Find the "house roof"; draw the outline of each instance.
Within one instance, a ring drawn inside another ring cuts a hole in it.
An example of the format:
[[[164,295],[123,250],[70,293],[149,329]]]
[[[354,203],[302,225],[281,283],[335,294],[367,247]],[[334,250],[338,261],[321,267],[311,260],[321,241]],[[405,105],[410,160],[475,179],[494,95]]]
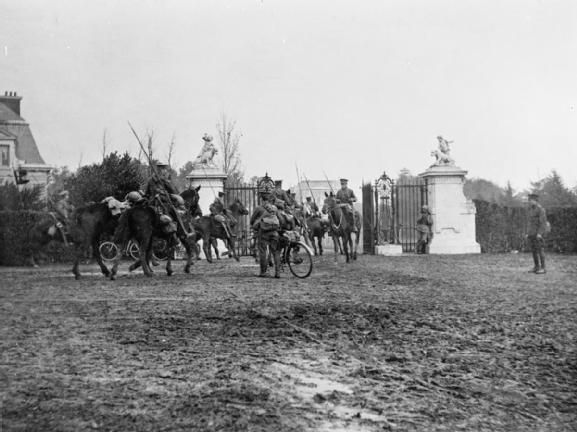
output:
[[[24,119],[12,111],[9,107],[2,103],[0,103],[0,129],[16,138],[16,144],[15,148],[16,158],[30,164],[46,164],[41,156],[29,126],[24,120]]]
[[[23,121],[25,120],[13,111],[6,105],[5,104],[0,102],[0,124],[5,122],[14,121]]]

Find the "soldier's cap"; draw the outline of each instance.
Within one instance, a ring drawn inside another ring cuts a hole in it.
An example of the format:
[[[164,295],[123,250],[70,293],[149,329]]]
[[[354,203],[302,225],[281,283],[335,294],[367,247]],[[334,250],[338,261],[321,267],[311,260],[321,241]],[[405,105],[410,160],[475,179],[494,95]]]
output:
[[[308,201],[310,201],[312,198],[309,196],[307,196],[306,199]]]
[[[528,194],[528,199],[533,199],[537,200],[539,197],[540,196],[536,193],[532,193]]]
[[[427,211],[427,212],[429,211],[429,207],[427,205],[423,205],[421,208],[422,211]]]
[[[281,186],[282,184],[282,180],[275,180],[274,182],[275,186]]]
[[[157,162],[156,163],[156,167],[161,168],[165,168],[169,166],[168,164],[164,162],[159,161]]]
[[[223,197],[225,195],[224,192],[220,191],[218,193],[218,197]]]
[[[349,180],[345,178],[341,178],[340,181],[342,183],[347,183],[348,181]]]

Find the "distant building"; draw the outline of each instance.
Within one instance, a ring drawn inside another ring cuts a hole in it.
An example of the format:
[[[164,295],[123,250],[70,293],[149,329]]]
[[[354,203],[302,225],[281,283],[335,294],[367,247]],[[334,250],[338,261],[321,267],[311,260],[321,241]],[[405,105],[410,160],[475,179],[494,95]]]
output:
[[[24,184],[28,186],[35,185],[47,186],[52,166],[46,164],[40,154],[29,125],[20,115],[20,104],[22,97],[13,92],[5,92],[4,96],[0,96],[0,184],[9,183]]]
[[[325,200],[325,193],[330,193],[332,190],[335,194],[340,188],[340,180],[308,180],[299,182],[297,185],[290,188],[291,192],[295,192],[296,196],[297,202],[304,202],[307,196],[311,196],[320,208]]]

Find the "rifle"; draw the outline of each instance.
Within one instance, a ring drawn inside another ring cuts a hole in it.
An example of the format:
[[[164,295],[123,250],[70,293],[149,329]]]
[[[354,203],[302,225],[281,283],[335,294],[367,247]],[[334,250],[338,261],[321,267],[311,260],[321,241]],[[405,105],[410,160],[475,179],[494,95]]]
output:
[[[328,184],[331,190],[334,196],[334,191],[330,182],[324,170],[323,169],[323,173]]]
[[[149,165],[151,169],[152,177],[156,180],[161,184],[160,180],[160,176],[154,163],[151,157],[144,147],[138,135],[132,126],[130,122],[128,122],[129,127],[136,138],[138,142],[141,149],[148,159]],[[162,184],[161,190],[165,195],[173,213],[176,217],[177,221],[187,236],[190,235],[183,222],[178,212],[174,206],[171,199],[170,195]],[[169,214],[169,212],[162,201],[160,201],[164,211]]]

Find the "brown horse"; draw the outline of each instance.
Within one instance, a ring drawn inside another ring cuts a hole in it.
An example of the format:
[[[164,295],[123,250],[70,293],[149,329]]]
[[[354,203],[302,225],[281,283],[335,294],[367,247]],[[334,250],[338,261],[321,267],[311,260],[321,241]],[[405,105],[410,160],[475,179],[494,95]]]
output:
[[[203,214],[198,206],[200,185],[196,188],[189,188],[180,194],[184,201],[185,211],[177,217],[175,213],[171,215],[177,227],[176,233],[167,234],[160,223],[159,216],[152,207],[145,205],[130,208],[122,219],[122,224],[115,233],[115,242],[120,245],[121,251],[130,239],[135,239],[140,249],[140,259],[131,265],[129,269],[131,271],[141,266],[145,275],[151,276],[153,272],[149,264],[152,258],[153,237],[165,240],[167,244],[167,258],[166,271],[169,276],[173,275],[172,262],[174,252],[179,240],[184,245],[187,255],[187,261],[184,268],[185,273],[190,273],[190,268],[199,251],[196,246],[196,235],[193,225],[193,217]],[[110,279],[115,279],[119,262],[121,258],[121,254],[114,260]],[[174,213],[174,209],[170,210]]]
[[[322,212],[329,215],[329,229],[333,239],[335,255],[335,261],[337,260],[337,256],[339,249],[338,242],[342,240],[343,251],[345,255],[347,264],[352,259],[357,260],[357,251],[360,238],[359,234],[360,228],[360,217],[355,218],[354,214],[347,205],[337,203],[336,198],[332,192],[329,194],[325,193],[326,198],[323,205]],[[356,234],[356,239],[353,247],[352,235]],[[356,233],[353,231],[356,226]]]
[[[227,210],[234,220],[231,224],[232,235],[229,239],[221,223],[216,221],[213,216],[203,216],[193,221],[198,240],[202,239],[203,243],[202,247],[206,258],[208,262],[212,263],[212,254],[210,248],[212,244],[214,248],[214,239],[220,239],[224,241],[229,251],[229,255],[239,261],[235,248],[236,244],[235,236],[237,231],[238,224],[236,222],[242,215],[248,215],[248,210],[238,198],[235,198],[233,202],[228,206]],[[217,256],[218,256],[218,249],[215,248]]]
[[[324,236],[328,229],[328,225],[321,218],[314,216],[310,216],[306,219],[306,223],[308,230],[308,238],[312,246],[314,251],[314,255],[323,255],[323,251],[322,242]],[[317,246],[315,243],[315,237],[318,245],[318,253],[317,250]]]
[[[90,247],[102,273],[106,276],[110,274],[101,257],[99,249],[99,242],[104,235],[112,235],[117,225],[117,218],[113,216],[106,203],[95,203],[79,208],[73,213],[66,230],[67,234],[66,242],[72,243],[75,249],[75,259],[72,270],[76,279],[80,279],[79,262]],[[53,240],[65,242],[62,231],[56,228],[54,216],[47,214],[44,218],[32,227],[29,233],[29,239],[32,251],[30,259],[32,265],[37,267],[34,256],[34,252],[39,250]]]

